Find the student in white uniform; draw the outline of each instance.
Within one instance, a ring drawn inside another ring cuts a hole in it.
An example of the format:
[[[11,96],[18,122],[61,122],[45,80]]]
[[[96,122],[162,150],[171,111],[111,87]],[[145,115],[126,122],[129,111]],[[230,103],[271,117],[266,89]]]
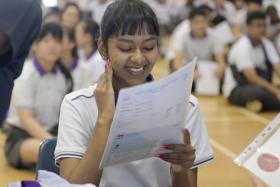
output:
[[[223,47],[222,43],[218,42],[217,36],[212,30],[208,28],[207,19],[203,9],[199,8],[196,8],[191,11],[189,18],[190,20],[190,25],[189,32],[188,30],[177,44],[177,47],[173,48],[174,52],[176,54],[174,58],[170,60],[170,67],[174,69],[171,70],[176,70],[183,66],[186,63],[195,57],[199,58],[198,59],[198,63],[203,63],[203,61],[217,61],[218,67],[215,72],[215,76],[221,80],[222,80],[224,72],[225,67],[225,63],[223,51]],[[193,77],[196,81],[197,76]],[[203,75],[197,75],[202,77]]]
[[[7,120],[7,124],[11,125],[8,132],[5,147],[5,155],[9,163],[13,166],[19,168],[27,168],[31,167],[36,163],[38,156],[39,146],[42,140],[55,136],[57,133],[57,126],[59,118],[59,113],[60,105],[64,97],[68,90],[65,76],[57,65],[57,62],[61,54],[61,48],[62,30],[60,26],[54,23],[48,23],[43,25],[40,33],[34,44],[35,58],[32,60],[25,63],[21,76],[15,81],[15,85],[12,96],[11,113]]]
[[[88,88],[74,92],[66,96],[61,107],[61,112],[58,139],[55,154],[56,161],[60,166],[60,175],[73,183],[85,184],[86,183],[93,183],[101,187],[108,186],[122,187],[127,186],[139,187],[146,186],[155,186],[166,187],[171,185],[176,186],[197,186],[197,167],[201,164],[213,159],[213,155],[208,138],[206,127],[196,99],[192,95],[188,101],[190,109],[186,117],[185,126],[188,130],[184,130],[184,144],[174,144],[167,146],[174,152],[160,155],[160,158],[151,158],[114,166],[110,166],[102,170],[99,169],[99,165],[106,143],[115,109],[116,100],[120,89],[141,84],[148,81],[153,81],[150,73],[159,55],[158,43],[159,31],[159,26],[155,15],[151,8],[143,2],[138,0],[117,0],[109,6],[104,15],[101,26],[101,34],[98,44],[100,52],[109,65],[97,84]],[[195,167],[190,170],[191,165]]]
[[[79,56],[80,60],[84,62],[91,73],[92,77],[91,76],[90,80],[92,84],[98,81],[98,80],[102,73],[104,73],[105,69],[104,64],[105,66],[105,64],[98,50],[97,49],[97,39],[99,31],[99,27],[97,23],[89,19],[85,19],[81,21],[80,21],[75,30],[76,34],[76,38],[77,44],[80,50],[81,50],[81,54]]]
[[[82,12],[77,4],[73,2],[69,2],[67,3],[66,3],[62,10],[61,16],[61,20],[63,28],[74,29],[80,20],[81,20],[82,16]]]
[[[184,50],[185,41],[181,40],[187,38],[190,31],[190,20],[188,19],[186,19],[177,25],[172,34],[168,50],[166,54],[165,59],[169,65],[171,72],[177,70],[178,68],[175,63],[177,53]],[[204,13],[209,19],[210,19],[212,10],[209,6],[205,5],[202,5],[196,8],[201,9]],[[207,30],[211,30],[212,29],[208,27]],[[208,21],[210,24],[210,20],[209,20]]]
[[[72,76],[73,82],[73,90],[76,90],[90,86],[93,82],[91,81],[92,75],[92,71],[89,70],[88,66],[84,64],[81,60],[79,60],[77,52],[77,47],[75,39],[75,33],[73,29],[64,29],[63,33],[62,46],[62,55],[61,60],[66,67],[67,67],[70,72]]]
[[[266,27],[265,16],[264,12],[253,12],[247,16],[247,33],[235,43],[229,53],[229,65],[226,71],[223,91],[225,96],[227,97],[230,103],[240,106],[244,106],[249,109],[257,112],[263,110],[271,110],[280,111],[280,88],[273,84],[272,79],[272,74],[273,70],[280,77],[280,60],[276,50],[271,41],[265,38],[265,31]]]

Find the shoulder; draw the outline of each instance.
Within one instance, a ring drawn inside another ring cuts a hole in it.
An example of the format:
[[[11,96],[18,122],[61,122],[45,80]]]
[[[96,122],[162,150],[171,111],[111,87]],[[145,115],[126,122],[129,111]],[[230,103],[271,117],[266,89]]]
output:
[[[94,98],[94,91],[96,87],[96,85],[92,85],[94,86],[89,86],[89,87],[78,90],[70,93],[65,96],[65,100],[66,100],[73,103],[83,102],[88,100],[92,98]]]
[[[65,121],[70,120],[69,118],[73,119],[73,121],[78,120],[83,120],[87,121],[85,124],[90,121],[94,121],[98,113],[96,102],[94,95],[95,86],[90,86],[90,87],[78,90],[74,92],[70,93],[65,96],[61,106],[61,115],[60,120]],[[88,124],[89,127],[93,124]]]
[[[40,76],[33,63],[32,64],[32,60],[28,60],[26,61],[25,61],[22,72],[18,79],[22,79],[27,80],[29,79],[33,81],[39,78]]]
[[[262,41],[265,47],[268,48],[272,48],[270,47],[274,48],[274,46],[272,42],[268,39],[264,37],[263,39],[262,37]]]
[[[250,47],[251,46],[249,38],[246,36],[241,37],[238,41],[237,39],[237,42],[232,46],[235,47],[243,47],[241,46],[246,47]]]
[[[249,41],[248,37],[244,36],[242,37],[234,43],[229,53],[229,56],[236,56],[237,54],[237,57],[239,53],[246,53],[252,49],[252,47],[250,43],[250,39]]]

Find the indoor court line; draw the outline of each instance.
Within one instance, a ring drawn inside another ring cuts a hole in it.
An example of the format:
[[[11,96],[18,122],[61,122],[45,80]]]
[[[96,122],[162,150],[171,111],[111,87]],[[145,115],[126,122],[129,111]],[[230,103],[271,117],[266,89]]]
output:
[[[223,145],[219,143],[211,138],[210,137],[210,141],[213,147],[219,151],[233,160],[238,156],[233,152]]]
[[[236,154],[225,146],[221,144],[214,140],[215,139],[210,138],[210,141],[213,147],[219,151],[233,160],[237,157],[237,154]],[[238,110],[239,111],[250,118],[256,121],[264,123],[266,125],[271,121],[267,119],[266,118],[259,115],[255,113],[241,107],[235,107],[237,111]]]
[[[272,120],[266,119],[266,118],[259,115],[255,113],[241,107],[237,107],[237,108],[240,112],[244,114],[250,118],[258,122],[261,122],[265,124],[266,125]]]

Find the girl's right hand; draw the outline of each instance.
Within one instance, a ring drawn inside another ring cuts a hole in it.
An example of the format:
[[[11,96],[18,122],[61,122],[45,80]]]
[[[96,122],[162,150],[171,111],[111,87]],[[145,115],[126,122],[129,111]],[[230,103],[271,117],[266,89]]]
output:
[[[94,92],[95,97],[98,110],[98,119],[104,121],[104,120],[109,123],[111,124],[111,122],[113,118],[115,110],[115,103],[114,92],[112,84],[112,81],[113,71],[111,66],[108,66],[108,67],[100,78],[97,84],[97,86]]]

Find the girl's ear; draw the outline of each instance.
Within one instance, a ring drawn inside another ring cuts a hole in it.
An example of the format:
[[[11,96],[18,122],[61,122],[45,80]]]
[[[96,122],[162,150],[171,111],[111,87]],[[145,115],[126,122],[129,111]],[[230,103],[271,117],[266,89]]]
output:
[[[107,54],[105,48],[104,44],[101,38],[99,36],[97,44],[98,46],[98,50],[101,55],[103,59],[104,60],[106,60],[104,61],[108,60]]]

